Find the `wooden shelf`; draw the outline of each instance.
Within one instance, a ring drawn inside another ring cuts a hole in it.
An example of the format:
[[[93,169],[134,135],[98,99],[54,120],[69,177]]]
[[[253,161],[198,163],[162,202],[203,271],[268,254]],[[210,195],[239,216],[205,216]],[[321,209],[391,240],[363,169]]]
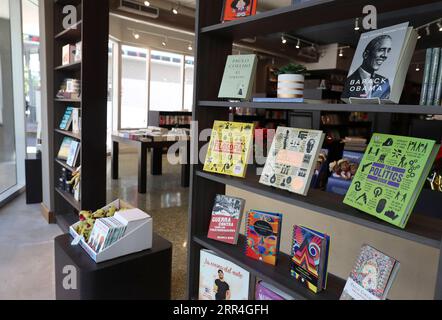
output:
[[[81,70],[81,61],[77,62],[75,62],[70,64],[59,66],[54,69],[57,71],[77,71]]]
[[[63,167],[72,172],[76,171],[76,168],[70,167],[72,166],[67,165],[66,161],[58,160],[60,159],[55,158],[54,161]]]
[[[292,205],[300,207],[326,215],[376,230],[439,249],[441,244],[442,234],[442,219],[438,219],[425,216],[419,212],[412,213],[405,229],[401,229],[344,204],[342,196],[314,189],[309,190],[308,196],[303,196],[291,193],[287,191],[270,187],[259,183],[259,177],[253,172],[256,168],[250,167],[244,179],[208,173],[200,170],[196,170],[196,175],[205,179],[228,185],[259,195],[263,196]]]
[[[81,205],[79,201],[75,200],[74,196],[71,194],[62,190],[57,187],[55,187],[56,192],[61,196],[75,209],[79,211],[81,210]]]
[[[60,134],[74,138],[78,140],[81,140],[81,133],[75,133],[71,131],[68,131],[59,129],[55,129],[55,132],[60,133]]]
[[[55,35],[55,39],[60,41],[73,42],[71,41],[76,42],[81,41],[82,25],[82,20],[80,20],[70,28],[66,29],[59,33]]]
[[[73,5],[75,6],[81,3],[82,0],[55,0],[56,5],[57,4],[64,5]]]
[[[355,112],[391,113],[398,113],[430,115],[442,115],[442,107],[438,106],[403,105],[398,105],[388,104],[384,105],[366,104],[317,104],[295,103],[283,103],[285,102],[278,103],[256,102],[234,102],[212,101],[199,101],[198,106],[200,107],[239,108],[274,109],[279,109],[301,111],[316,111]]]
[[[80,99],[66,99],[54,98],[54,101],[58,102],[69,103],[80,103],[83,101]]]
[[[244,250],[246,243],[245,237],[240,234],[237,245],[232,245],[210,239],[203,235],[195,235],[192,239],[201,246],[207,249],[212,250],[218,255],[234,263],[247,270],[253,275],[275,286],[281,290],[292,296],[296,299],[323,300],[338,300],[345,285],[344,280],[329,273],[327,281],[327,289],[317,294],[304,287],[291,276],[290,271],[290,265],[291,259],[289,255],[282,253],[278,254],[278,259],[276,267],[250,258],[245,255]]]

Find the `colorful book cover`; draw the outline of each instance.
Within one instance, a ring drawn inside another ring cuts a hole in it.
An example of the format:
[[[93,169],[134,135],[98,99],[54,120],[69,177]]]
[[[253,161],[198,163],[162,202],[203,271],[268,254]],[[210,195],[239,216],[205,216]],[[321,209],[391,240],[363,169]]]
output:
[[[71,124],[73,118],[72,117],[73,109],[75,108],[68,106],[66,109],[62,119],[60,123],[59,128],[62,130],[69,130],[69,128]]]
[[[404,228],[412,211],[436,155],[435,141],[431,140],[400,136],[374,133],[350,187],[344,199],[344,203],[401,228]]]
[[[248,300],[249,296],[249,284],[250,276],[249,272],[228,260],[222,258],[218,256],[212,251],[203,249],[200,253],[199,293],[198,298],[200,300]]]
[[[427,48],[426,51],[426,57],[425,61],[424,74],[422,84],[420,100],[420,105],[426,105],[426,102],[428,90],[429,81],[431,65],[432,55],[432,48]]]
[[[433,105],[438,106],[442,105],[441,104],[442,90],[442,48],[439,49],[441,50],[440,52],[438,69],[436,82],[435,89],[434,97],[433,101]]]
[[[250,100],[257,66],[257,55],[253,54],[247,55],[228,55],[221,84],[219,91],[218,98],[238,99],[245,100]]]
[[[282,214],[276,213],[272,213],[253,210],[248,212],[246,228],[246,243],[245,254],[249,257],[276,266],[277,256],[279,252],[280,238],[282,219]]]
[[[256,283],[255,290],[255,300],[274,300],[278,301],[285,300],[294,300],[294,298],[286,294],[280,290],[273,286],[263,281],[260,281]]]
[[[239,177],[245,177],[247,165],[250,155],[253,141],[254,125],[249,123],[230,122],[222,121],[215,121],[213,127],[203,170],[209,172],[217,173]]]
[[[67,160],[69,156],[70,148],[72,141],[74,141],[72,138],[68,137],[64,137],[57,156],[58,159],[66,161]]]
[[[222,21],[229,21],[238,19],[256,14],[257,4],[258,0],[224,0],[224,7]]]
[[[386,299],[389,290],[399,269],[400,263],[393,258],[368,245],[363,245],[359,256],[348,278],[342,294],[339,300],[382,300]]]
[[[345,195],[347,192],[352,180],[356,174],[358,168],[363,156],[363,153],[348,151],[343,151],[343,158],[337,161],[330,163],[329,168],[331,175],[328,180],[326,191],[331,192],[336,194]]]
[[[304,227],[295,225],[293,231],[292,259],[291,266],[291,275],[310,290],[316,293],[326,288],[327,271],[330,239],[329,236]]]
[[[243,199],[217,194],[215,200],[215,202],[213,207],[211,220],[209,225],[208,238],[232,244],[237,244],[239,230],[243,212],[245,200]]]
[[[433,48],[432,52],[432,56],[430,72],[429,80],[427,97],[426,101],[426,105],[433,105],[435,92],[436,90],[437,75],[439,68],[439,61],[441,52],[441,48]]]
[[[76,141],[77,140],[72,140],[70,146],[68,157],[66,161],[66,164],[72,167],[75,167],[77,160],[79,152],[80,146],[80,142]]]
[[[306,195],[310,186],[312,177],[318,156],[324,140],[324,135],[322,131],[282,127],[278,127],[275,135],[263,170],[259,182],[266,185],[290,191],[291,192]]]

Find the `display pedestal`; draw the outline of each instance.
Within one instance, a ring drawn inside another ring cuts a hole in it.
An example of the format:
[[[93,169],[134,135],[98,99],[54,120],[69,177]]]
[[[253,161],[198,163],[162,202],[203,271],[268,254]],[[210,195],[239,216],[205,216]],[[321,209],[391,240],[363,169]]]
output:
[[[171,299],[171,279],[172,243],[153,233],[153,244],[151,249],[96,264],[80,246],[71,246],[72,238],[68,233],[55,238],[54,242],[55,258],[55,284],[57,300],[84,300],[107,299],[166,300]]]

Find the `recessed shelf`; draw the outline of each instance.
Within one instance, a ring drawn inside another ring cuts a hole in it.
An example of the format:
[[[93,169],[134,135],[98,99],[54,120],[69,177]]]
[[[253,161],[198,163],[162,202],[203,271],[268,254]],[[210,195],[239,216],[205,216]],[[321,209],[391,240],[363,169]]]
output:
[[[69,28],[64,30],[59,33],[53,37],[57,40],[64,41],[79,41],[81,40],[81,36],[82,20],[80,20]]]
[[[317,294],[313,293],[298,282],[290,275],[290,265],[291,259],[289,255],[279,252],[278,259],[276,267],[247,257],[244,252],[245,244],[245,237],[240,234],[237,245],[232,245],[210,239],[202,235],[195,235],[192,240],[201,246],[207,249],[212,250],[218,255],[234,263],[247,270],[253,275],[277,287],[288,294],[292,295],[295,299],[324,300],[338,300],[345,285],[344,280],[329,273],[327,281],[327,289]]]
[[[75,133],[71,131],[68,131],[59,129],[55,129],[55,132],[60,133],[60,134],[74,138],[78,140],[81,140],[81,133]]]
[[[68,165],[67,165],[66,161],[64,161],[60,160],[56,158],[54,159],[56,163],[57,163],[68,170],[72,172],[73,172],[77,169],[72,167]]]
[[[254,168],[252,166],[248,171],[245,179],[208,173],[200,170],[196,170],[196,175],[205,179],[228,185],[259,195],[263,196],[292,205],[304,208],[322,214],[330,216],[366,227],[439,249],[442,237],[442,219],[425,216],[416,211],[412,213],[405,229],[401,229],[344,204],[342,196],[314,189],[310,189],[306,197],[288,192],[288,191],[270,187],[259,183],[259,176],[253,173]]]
[[[81,70],[81,61],[80,61],[69,64],[60,66],[59,66],[54,69],[57,71],[77,71]]]
[[[81,206],[80,202],[75,199],[73,195],[65,191],[64,191],[57,187],[55,187],[56,192],[61,196],[75,209],[79,211],[81,210]]]
[[[238,108],[274,109],[301,111],[312,111],[359,112],[388,113],[398,113],[432,115],[442,115],[442,106],[431,106],[409,105],[401,105],[387,104],[383,105],[369,104],[318,104],[296,103],[287,103],[283,102],[279,103],[255,102],[235,102],[213,101],[199,101],[198,106],[203,107]]]
[[[66,99],[56,98],[53,100],[57,102],[72,103],[81,103],[82,100],[80,99]]]

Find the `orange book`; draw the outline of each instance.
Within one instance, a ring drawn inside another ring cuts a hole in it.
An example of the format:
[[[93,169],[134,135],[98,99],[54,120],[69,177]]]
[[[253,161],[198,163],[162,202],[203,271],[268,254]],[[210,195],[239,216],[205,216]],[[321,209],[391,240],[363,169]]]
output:
[[[257,2],[259,0],[225,0],[224,5],[224,9],[222,21],[229,21],[238,19],[256,14]]]

